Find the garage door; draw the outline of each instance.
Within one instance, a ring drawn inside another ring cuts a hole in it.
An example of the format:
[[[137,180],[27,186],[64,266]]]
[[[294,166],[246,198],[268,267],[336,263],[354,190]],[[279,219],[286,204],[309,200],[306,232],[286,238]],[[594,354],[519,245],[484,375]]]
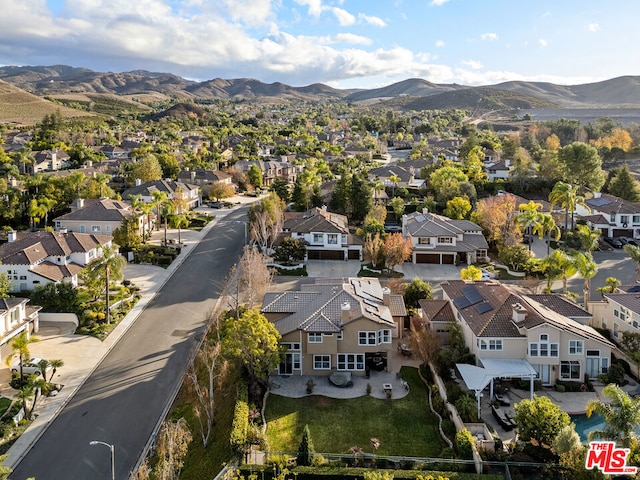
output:
[[[442,255],[442,264],[454,264],[455,256],[456,255]]]
[[[340,251],[332,250],[308,250],[308,260],[344,260],[344,255],[343,251],[339,250]]]
[[[438,254],[416,254],[416,263],[440,264],[440,255]]]
[[[629,237],[633,238],[633,229],[614,229],[613,232],[613,236],[614,238],[621,237]]]
[[[348,258],[354,260],[359,260],[360,258],[360,251],[358,250],[352,249],[348,251]]]

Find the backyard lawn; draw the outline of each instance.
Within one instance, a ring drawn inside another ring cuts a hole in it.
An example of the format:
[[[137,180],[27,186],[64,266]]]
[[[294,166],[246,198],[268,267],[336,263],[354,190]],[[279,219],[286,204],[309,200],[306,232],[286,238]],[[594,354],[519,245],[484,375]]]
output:
[[[393,455],[427,457],[438,457],[446,445],[438,433],[437,421],[428,408],[427,386],[422,383],[416,368],[402,367],[402,377],[410,384],[410,394],[401,399],[387,400],[366,396],[353,399],[335,399],[322,396],[312,396],[296,399],[273,395],[269,396],[265,413],[268,424],[267,433],[270,451],[293,452],[297,451],[304,425],[308,423],[316,453],[349,453],[352,446],[358,446],[365,452],[381,455]],[[380,447],[374,453],[370,443],[372,438],[380,439]]]

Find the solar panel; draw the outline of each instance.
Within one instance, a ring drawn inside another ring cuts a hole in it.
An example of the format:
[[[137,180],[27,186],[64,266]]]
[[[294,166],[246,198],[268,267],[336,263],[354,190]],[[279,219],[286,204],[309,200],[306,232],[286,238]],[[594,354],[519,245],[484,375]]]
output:
[[[612,203],[611,200],[604,198],[601,198],[597,199],[592,199],[588,202],[591,204],[597,206],[601,206],[606,205]]]
[[[635,293],[640,292],[640,286],[635,286],[627,290],[628,293]]]
[[[466,297],[462,296],[463,297],[458,297],[453,300],[454,303],[458,309],[462,309],[472,305]]]
[[[469,302],[470,305],[474,305],[484,300],[484,298],[477,289],[475,285],[470,285],[463,287],[462,292]]]
[[[485,313],[493,309],[493,307],[487,302],[485,301],[476,305],[475,304],[475,308],[478,313],[481,314]]]

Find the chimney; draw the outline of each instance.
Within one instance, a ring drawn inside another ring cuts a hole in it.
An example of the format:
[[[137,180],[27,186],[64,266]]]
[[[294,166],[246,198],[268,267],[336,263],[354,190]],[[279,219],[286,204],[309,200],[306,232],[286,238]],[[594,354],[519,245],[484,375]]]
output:
[[[601,192],[594,192],[594,197],[595,199],[600,198],[601,198]]]
[[[341,320],[343,323],[349,321],[351,314],[351,307],[349,302],[345,302],[341,304]]]
[[[526,310],[520,303],[517,303],[512,305],[513,310],[512,311],[512,320],[517,323],[521,322],[522,321],[526,318],[528,312]]]
[[[138,178],[136,178],[135,181],[135,186],[141,186],[142,182],[142,180]]]
[[[66,234],[68,233],[68,231],[66,227],[62,227],[58,230],[60,234],[61,233]]]
[[[92,160],[87,160],[86,163],[86,167],[88,168],[92,168],[93,164]]]
[[[15,241],[17,237],[17,232],[14,230],[12,230],[8,232],[8,242],[11,243]]]
[[[387,306],[389,306],[390,302],[390,298],[391,292],[389,288],[385,287],[382,291],[383,295],[383,304]]]
[[[85,206],[83,198],[78,198],[74,201],[70,205],[71,212],[74,212],[78,210],[83,208]]]
[[[191,183],[195,183],[196,176],[196,172],[195,171],[191,171],[190,173]]]
[[[423,207],[422,209],[422,213],[425,215],[429,213],[429,211],[428,207]]]

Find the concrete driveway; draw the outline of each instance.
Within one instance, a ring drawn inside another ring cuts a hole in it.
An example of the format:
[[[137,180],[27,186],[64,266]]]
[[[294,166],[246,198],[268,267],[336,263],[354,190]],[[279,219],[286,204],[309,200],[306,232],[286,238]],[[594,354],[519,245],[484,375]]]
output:
[[[438,284],[447,280],[459,279],[461,267],[457,267],[452,265],[442,265],[420,264],[405,263],[394,267],[395,271],[403,273],[405,280],[409,281],[417,277],[433,284]],[[306,264],[308,275],[312,278],[337,278],[356,277],[361,269],[362,262],[354,260],[346,261],[316,260],[308,260]]]

